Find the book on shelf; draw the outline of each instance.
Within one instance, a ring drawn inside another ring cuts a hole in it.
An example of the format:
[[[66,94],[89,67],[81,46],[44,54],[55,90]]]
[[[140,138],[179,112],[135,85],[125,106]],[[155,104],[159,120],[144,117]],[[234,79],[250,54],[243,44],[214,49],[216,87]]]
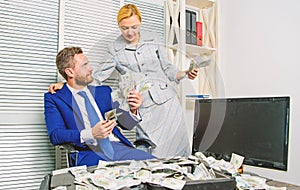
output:
[[[196,31],[196,20],[197,20],[196,16],[196,12],[191,11],[191,44],[195,45],[197,44]]]
[[[194,11],[189,10],[185,10],[186,22],[185,34],[186,40],[186,44],[197,45],[202,46],[202,22],[197,22],[197,13]],[[175,34],[173,41],[173,44],[177,44],[178,42],[178,38]],[[180,14],[179,14],[177,22],[178,22],[178,26],[180,27]],[[172,25],[174,21],[171,16],[170,18],[170,24]]]
[[[192,12],[188,10],[186,10],[186,42],[187,44],[191,44],[191,31],[192,33],[191,28],[192,30],[191,25],[191,14]]]
[[[196,12],[190,10],[186,10],[186,42],[187,44],[191,44],[195,45],[197,44],[196,35],[196,24],[197,16]]]
[[[202,26],[203,28],[203,23],[201,22],[196,22],[196,43],[198,46],[202,46],[203,44],[203,30]]]

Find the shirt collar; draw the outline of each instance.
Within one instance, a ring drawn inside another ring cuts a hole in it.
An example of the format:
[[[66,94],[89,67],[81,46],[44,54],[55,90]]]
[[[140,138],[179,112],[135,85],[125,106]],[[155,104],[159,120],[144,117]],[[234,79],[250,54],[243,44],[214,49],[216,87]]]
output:
[[[75,89],[69,85],[67,83],[66,85],[69,89],[71,92],[73,96],[77,94],[79,93],[77,92],[83,91],[88,92],[88,89],[86,85],[83,89],[79,90]]]

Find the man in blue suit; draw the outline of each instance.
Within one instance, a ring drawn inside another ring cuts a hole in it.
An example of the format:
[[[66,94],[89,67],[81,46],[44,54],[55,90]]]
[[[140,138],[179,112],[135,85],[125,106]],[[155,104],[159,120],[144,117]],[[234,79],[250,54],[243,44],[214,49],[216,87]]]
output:
[[[63,49],[57,54],[56,61],[57,67],[60,73],[67,81],[64,85],[62,89],[54,94],[49,93],[45,93],[44,99],[45,117],[46,124],[51,143],[54,145],[69,143],[73,144],[79,152],[78,157],[78,165],[86,165],[88,166],[97,165],[99,160],[108,160],[112,161],[121,160],[142,160],[155,158],[153,156],[143,151],[134,148],[130,142],[123,136],[116,125],[125,128],[133,128],[141,119],[139,118],[138,109],[142,101],[141,95],[135,91],[131,91],[128,97],[128,103],[131,110],[127,112],[117,107],[118,112],[123,113],[116,119],[109,120],[105,117],[105,113],[113,109],[113,104],[111,95],[112,89],[107,86],[94,86],[88,85],[93,81],[92,72],[93,70],[88,61],[81,48],[77,47],[69,47]],[[89,108],[92,107],[97,118],[96,122],[91,122]],[[87,97],[83,97],[80,93],[84,91]],[[89,99],[89,105],[86,104],[86,99]]]

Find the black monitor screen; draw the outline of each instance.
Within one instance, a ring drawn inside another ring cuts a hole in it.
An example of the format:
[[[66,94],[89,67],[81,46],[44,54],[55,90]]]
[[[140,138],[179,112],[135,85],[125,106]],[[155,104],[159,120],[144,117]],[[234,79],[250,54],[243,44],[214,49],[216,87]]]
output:
[[[223,159],[229,161],[232,153],[236,153],[245,157],[244,164],[282,170],[287,170],[289,118],[290,97],[268,97],[256,98],[234,98],[212,99],[197,99],[195,105],[195,111],[193,149],[194,152],[199,151],[203,152],[208,156],[213,156],[217,159]]]

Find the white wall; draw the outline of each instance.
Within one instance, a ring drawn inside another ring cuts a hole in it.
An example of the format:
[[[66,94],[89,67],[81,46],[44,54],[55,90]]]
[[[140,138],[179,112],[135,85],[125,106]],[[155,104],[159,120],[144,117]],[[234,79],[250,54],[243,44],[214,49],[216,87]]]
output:
[[[299,9],[300,5],[300,1],[296,0],[228,0],[219,0],[219,32],[220,42],[218,50],[220,58],[218,65],[221,75],[220,86],[223,86],[224,81],[225,96],[230,97],[259,96],[274,96],[289,95],[291,98],[289,156],[287,172],[251,167],[246,167],[246,171],[251,171],[266,177],[300,185],[300,148],[298,147],[300,136],[300,89],[298,83],[300,80],[300,75],[299,71],[300,67],[299,47],[300,41],[300,13]]]

